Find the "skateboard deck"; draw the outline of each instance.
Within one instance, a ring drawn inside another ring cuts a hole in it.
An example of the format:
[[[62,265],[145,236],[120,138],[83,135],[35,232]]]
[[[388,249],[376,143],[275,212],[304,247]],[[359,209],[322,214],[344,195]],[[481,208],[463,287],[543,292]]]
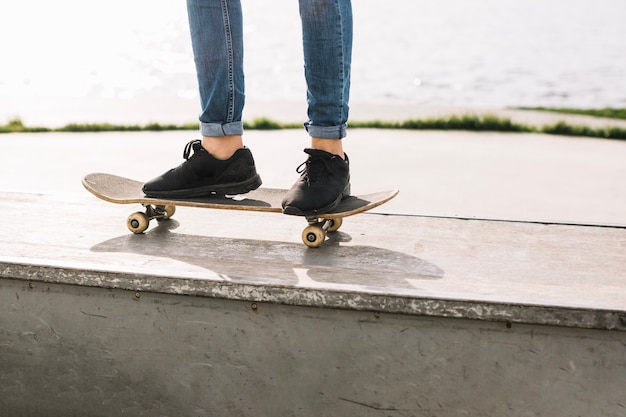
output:
[[[147,197],[142,191],[143,183],[132,179],[104,173],[93,173],[85,176],[82,181],[83,186],[90,192],[100,199],[117,204],[142,204],[146,211],[131,214],[127,220],[127,225],[130,231],[137,234],[144,232],[148,228],[150,220],[165,220],[173,216],[176,206],[197,207],[203,208],[282,213],[281,201],[287,190],[267,188],[260,188],[243,195],[229,196],[216,195],[208,197],[185,199],[167,199]],[[333,232],[339,229],[343,218],[367,211],[379,206],[392,199],[398,194],[399,190],[389,190],[370,194],[350,196],[343,200],[338,207],[327,213],[317,214],[312,217],[305,217],[309,224],[302,233],[303,242],[310,247],[318,247],[323,243],[326,237],[326,232]]]

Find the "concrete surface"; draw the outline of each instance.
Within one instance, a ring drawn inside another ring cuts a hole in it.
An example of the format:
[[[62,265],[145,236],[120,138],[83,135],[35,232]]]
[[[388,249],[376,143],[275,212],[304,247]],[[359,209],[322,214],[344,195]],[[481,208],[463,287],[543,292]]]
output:
[[[423,416],[435,417],[572,416],[622,417],[626,408],[623,388],[626,384],[626,363],[624,359],[625,331],[605,331],[484,321],[313,307],[297,307],[266,302],[238,301],[215,297],[193,297],[160,293],[0,279],[0,414],[13,417],[107,417],[114,416],[265,417],[286,416],[311,417],[358,416],[368,417]]]
[[[318,250],[306,248],[300,239],[306,223],[302,218],[274,213],[255,213],[180,207],[172,221],[153,224],[144,235],[133,235],[126,229],[126,216],[141,207],[107,203],[85,193],[73,196],[0,193],[0,209],[7,220],[0,238],[0,258],[6,276],[24,279],[41,279],[47,282],[132,289],[160,292],[249,299],[249,294],[263,294],[260,301],[339,308],[345,303],[344,292],[357,297],[344,307],[398,313],[461,317],[605,329],[626,329],[619,312],[626,306],[626,291],[621,291],[626,280],[626,228],[588,227],[371,214],[346,218],[343,227]],[[524,312],[510,305],[525,305]],[[216,292],[222,282],[230,285]],[[457,312],[458,303],[466,306]],[[571,308],[578,312],[570,317]]]
[[[531,135],[353,130],[346,144],[352,163],[354,192],[400,187],[401,195],[374,213],[352,217],[319,249],[306,248],[299,238],[305,222],[300,218],[275,214],[180,208],[173,219],[153,226],[144,235],[132,235],[125,227],[126,216],[140,207],[104,203],[83,190],[79,180],[87,172],[106,171],[143,180],[181,162],[183,145],[194,136],[188,132],[117,134],[38,134],[0,136],[0,410],[14,416],[128,415],[249,416],[417,416],[570,415],[623,416],[626,369],[626,257],[625,142]],[[304,158],[305,137],[301,131],[249,132],[245,141],[253,149],[265,186],[288,187],[296,178],[295,168]]]
[[[539,416],[578,415],[622,417],[624,409],[626,322],[626,228],[597,227],[374,214],[351,217],[320,249],[307,249],[300,241],[303,219],[278,214],[180,208],[173,219],[152,227],[144,236],[127,232],[124,218],[137,207],[104,203],[85,193],[51,195],[0,193],[0,210],[4,218],[0,246],[0,409],[16,417],[45,415],[50,417],[127,415],[164,416],[318,416],[357,415],[382,417],[424,415],[441,417],[510,415]]]
[[[521,134],[353,129],[344,143],[351,160],[353,192],[360,193],[399,187],[401,194],[393,201],[379,210],[399,214],[594,224],[626,225],[626,195],[623,184],[626,180],[626,141],[576,138],[529,134]],[[147,180],[182,162],[182,151],[186,142],[198,136],[193,132],[164,132],[156,133],[46,134],[0,135],[0,191],[55,193],[83,193],[79,178],[89,172],[109,172],[141,180]],[[251,131],[245,135],[245,143],[252,149],[265,187],[289,188],[297,177],[295,169],[307,156],[301,151],[307,144],[307,138],[301,130]]]

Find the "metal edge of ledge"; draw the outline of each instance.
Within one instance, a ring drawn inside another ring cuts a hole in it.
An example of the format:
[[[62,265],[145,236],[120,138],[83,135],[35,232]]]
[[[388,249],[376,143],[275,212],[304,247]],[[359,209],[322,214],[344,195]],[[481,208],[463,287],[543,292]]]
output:
[[[175,277],[40,265],[0,261],[0,279],[28,281],[30,288],[36,288],[36,283],[68,285],[134,291],[137,297],[143,292],[202,297],[288,305],[362,311],[371,311],[375,313],[398,314],[499,322],[505,323],[508,329],[514,324],[528,324],[587,329],[626,331],[626,311],[503,303],[484,301],[418,297],[369,292],[343,291],[332,289],[312,289],[301,287],[269,285]]]

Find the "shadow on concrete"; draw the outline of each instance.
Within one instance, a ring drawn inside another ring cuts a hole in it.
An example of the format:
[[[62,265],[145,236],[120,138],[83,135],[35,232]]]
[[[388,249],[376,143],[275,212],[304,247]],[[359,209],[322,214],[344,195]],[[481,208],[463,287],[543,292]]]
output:
[[[227,280],[235,282],[275,285],[299,285],[309,287],[357,287],[361,290],[377,290],[393,288],[416,288],[407,281],[441,279],[445,271],[428,261],[403,253],[370,246],[346,246],[340,244],[351,241],[350,235],[339,231],[328,235],[329,239],[320,248],[312,249],[297,243],[215,237],[171,232],[180,225],[176,220],[170,219],[144,234],[136,235],[130,234],[117,237],[100,243],[90,249],[94,252],[131,253],[177,260],[209,270]]]

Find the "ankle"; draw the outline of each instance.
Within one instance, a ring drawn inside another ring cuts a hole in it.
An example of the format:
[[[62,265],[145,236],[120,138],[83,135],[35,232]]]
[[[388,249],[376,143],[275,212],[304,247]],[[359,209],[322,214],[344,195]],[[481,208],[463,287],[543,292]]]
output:
[[[203,136],[202,145],[204,149],[217,159],[224,160],[228,159],[238,150],[244,148],[242,135],[227,135],[229,136],[215,137]]]
[[[343,148],[343,140],[339,139],[311,138],[311,148],[324,151],[340,157],[345,160],[345,156]]]

